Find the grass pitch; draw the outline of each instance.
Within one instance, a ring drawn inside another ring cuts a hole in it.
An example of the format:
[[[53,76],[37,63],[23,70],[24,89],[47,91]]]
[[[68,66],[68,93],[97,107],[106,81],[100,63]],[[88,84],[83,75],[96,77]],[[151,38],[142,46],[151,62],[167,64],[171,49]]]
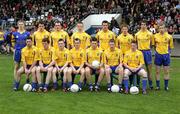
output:
[[[116,93],[106,93],[106,87],[105,83],[103,83],[103,90],[98,93],[94,93],[96,92],[91,93],[86,89],[79,93],[63,93],[61,89],[55,92],[41,93],[23,92],[22,87],[25,82],[24,77],[21,81],[20,91],[15,92],[12,90],[13,76],[13,61],[11,56],[0,55],[0,114],[19,114],[24,113],[35,114],[48,113],[46,114],[55,113],[77,113],[79,114],[84,113],[88,113],[117,114],[115,113],[122,114],[180,114],[180,59],[176,58],[172,58],[172,62],[171,66],[170,73],[171,78],[169,86],[170,91],[166,92],[163,88],[164,88],[163,74],[161,76],[161,91],[149,90],[147,95],[138,94],[140,95],[128,95]],[[154,84],[155,87],[155,83]]]

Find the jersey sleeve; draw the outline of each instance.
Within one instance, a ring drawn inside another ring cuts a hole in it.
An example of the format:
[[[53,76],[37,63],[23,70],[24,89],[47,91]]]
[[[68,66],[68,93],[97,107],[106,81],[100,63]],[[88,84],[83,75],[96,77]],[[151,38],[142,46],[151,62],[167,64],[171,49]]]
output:
[[[171,34],[170,36],[169,47],[171,49],[175,48],[174,47],[173,38]]]
[[[90,42],[91,36],[88,34],[85,35],[87,36],[86,43],[86,48],[90,46]]]

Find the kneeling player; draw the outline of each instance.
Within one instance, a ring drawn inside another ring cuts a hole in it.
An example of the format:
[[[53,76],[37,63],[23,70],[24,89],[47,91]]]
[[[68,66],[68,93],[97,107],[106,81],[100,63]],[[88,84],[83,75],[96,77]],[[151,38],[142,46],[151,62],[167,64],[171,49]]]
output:
[[[38,60],[38,51],[36,47],[32,45],[32,38],[30,37],[29,36],[26,40],[26,47],[22,49],[21,61],[23,62],[23,66],[17,71],[17,75],[16,82],[17,82],[14,87],[14,90],[17,90],[18,89],[20,80],[23,73],[25,73],[27,76],[28,78],[31,73],[32,75],[32,91],[36,91],[36,85],[37,85],[35,73],[35,66]]]
[[[95,91],[98,91],[99,89],[99,85],[102,79],[104,74],[103,61],[103,52],[99,49],[98,48],[98,42],[96,38],[92,38],[94,39],[91,39],[91,46],[88,50],[87,48],[86,57],[86,61],[85,66],[86,64],[85,72],[87,81],[89,84],[89,90],[92,91],[93,91],[93,87],[91,78],[91,74],[99,74],[98,80],[95,86]],[[94,68],[92,65],[92,63],[95,59],[96,60],[100,62],[100,66],[98,68]]]
[[[42,41],[43,45],[43,49],[41,50],[40,51],[40,58],[39,65],[36,69],[37,76],[37,80],[39,85],[39,92],[41,92],[43,88],[42,82],[41,79],[41,72],[47,72],[47,74],[44,88],[44,92],[47,92],[48,86],[51,79],[52,72],[53,68],[53,66],[55,63],[55,58],[56,60],[55,56],[54,51],[49,45],[50,42],[48,38],[44,38]]]
[[[81,39],[76,38],[74,41],[74,48],[70,50],[69,57],[70,55],[70,66],[72,66],[68,68],[68,84],[69,88],[72,84],[73,81],[74,83],[74,79],[71,78],[75,78],[71,75],[73,74],[74,75],[81,74],[80,79],[78,84],[79,88],[79,90],[82,90],[82,84],[84,80],[85,76],[84,64],[85,62],[85,55],[84,50],[80,48],[81,41],[79,40]]]
[[[142,84],[143,94],[146,94],[147,78],[147,72],[142,68],[144,63],[144,60],[143,55],[141,51],[137,50],[137,45],[135,41],[132,41],[131,46],[131,50],[130,50],[127,52],[126,52],[123,62],[125,67],[124,74],[124,80],[125,92],[127,95],[128,91],[128,82],[129,76],[133,74],[133,75],[137,75],[135,74],[142,76],[143,80],[142,78]]]
[[[108,85],[107,83],[107,85],[109,93],[111,90],[111,77],[110,77],[112,73],[118,74],[118,78],[120,91],[121,92],[122,85],[123,71],[122,62],[123,56],[121,50],[119,50],[119,49],[115,47],[115,40],[113,39],[112,38],[109,42],[109,44],[110,48],[104,52],[104,59],[105,69],[105,73]]]
[[[67,88],[66,84],[67,80],[67,76],[68,64],[69,64],[68,59],[69,50],[65,48],[65,43],[63,39],[59,39],[58,43],[58,47],[59,47],[56,51],[55,49],[55,54],[57,58],[56,60],[56,64],[53,70],[53,75],[52,80],[53,78],[53,83],[55,84],[53,90],[56,90],[57,88],[56,84],[57,82],[57,77],[56,75],[57,73],[61,75],[62,73],[63,75],[63,91],[66,92]]]

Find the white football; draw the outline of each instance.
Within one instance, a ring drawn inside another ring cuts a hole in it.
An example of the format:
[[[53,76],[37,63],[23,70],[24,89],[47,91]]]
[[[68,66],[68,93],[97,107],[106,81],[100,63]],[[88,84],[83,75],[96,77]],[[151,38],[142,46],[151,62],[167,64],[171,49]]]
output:
[[[23,90],[27,92],[29,92],[33,89],[32,88],[31,84],[26,84],[23,86]]]
[[[100,62],[96,60],[95,59],[92,63],[92,66],[96,68],[98,68],[100,66]]]
[[[73,84],[70,88],[71,92],[78,92],[79,90],[79,86],[77,84]]]
[[[116,93],[119,92],[120,89],[118,85],[114,85],[111,87],[111,91]]]
[[[138,94],[139,93],[139,89],[135,86],[132,86],[130,89],[130,93],[133,94]]]

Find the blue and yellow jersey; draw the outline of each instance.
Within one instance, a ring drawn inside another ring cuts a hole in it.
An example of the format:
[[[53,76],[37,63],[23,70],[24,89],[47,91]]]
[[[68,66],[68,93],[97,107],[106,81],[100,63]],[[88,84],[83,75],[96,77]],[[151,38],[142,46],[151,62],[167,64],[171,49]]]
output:
[[[100,49],[105,50],[109,48],[109,40],[112,39],[116,40],[116,36],[113,32],[109,30],[105,32],[103,30],[99,31],[96,35],[97,40],[98,38],[99,44]]]
[[[140,50],[150,50],[151,48],[151,46],[153,43],[152,44],[153,40],[153,35],[150,31],[146,30],[147,31],[141,31],[141,30],[135,34],[135,39],[137,42],[139,51]]]
[[[81,46],[80,44],[81,49],[85,49],[84,50],[89,46],[90,46],[90,38],[92,37],[85,32],[79,33],[81,32],[76,32],[72,34],[74,35],[71,36],[71,44],[73,47],[74,43],[73,45],[74,38],[75,40],[77,38],[81,40]]]
[[[144,59],[143,55],[141,51],[137,50],[134,52],[132,50],[128,50],[130,51],[127,51],[124,57],[123,63],[127,64],[128,66],[134,68],[138,68],[139,65],[143,65],[144,63]]]
[[[92,64],[93,61],[96,60],[100,62],[101,63],[103,63],[103,51],[98,48],[94,50],[90,47],[90,49],[89,47],[86,51],[86,56],[85,54],[86,60],[86,62],[90,64]]]
[[[173,41],[173,37],[167,33],[162,34],[158,33],[157,32],[154,36],[154,43],[156,52],[158,52],[160,54],[168,54],[169,53],[169,49],[173,49],[174,47]]]
[[[40,51],[39,57],[40,55],[39,61],[40,59],[43,63],[44,64],[48,65],[49,64],[54,60],[58,59],[57,58],[55,54],[54,49],[53,50],[50,46],[48,50],[42,49]]]
[[[25,47],[26,45],[26,41],[27,37],[31,36],[30,35],[30,32],[29,32],[26,31],[22,33],[18,32],[13,32],[12,35],[12,40],[11,38],[12,41],[10,42],[14,43],[14,49],[21,49]]]
[[[59,39],[63,39],[66,44],[67,47],[70,43],[70,39],[69,36],[67,32],[63,30],[59,31],[53,31],[50,35],[50,37],[52,41],[51,43],[53,48],[54,47],[56,49],[58,49],[58,41]]]
[[[56,49],[55,52],[55,56],[58,58],[55,60],[57,65],[59,66],[63,66],[67,63],[65,62],[68,62],[69,58],[68,60],[69,56],[69,50],[65,48],[62,50]]]
[[[0,32],[0,41],[4,41],[4,33],[2,32]]]
[[[49,36],[51,34],[47,31],[45,30],[42,32],[38,31],[34,32],[34,34],[32,36],[34,45],[38,48],[41,49],[43,49],[42,40],[45,38],[49,38],[50,42],[51,40]]]
[[[134,39],[132,35],[130,34],[124,35],[123,33],[121,34],[117,37],[117,42],[116,42],[118,46],[119,48],[120,46],[120,50],[121,49],[123,54],[125,54],[130,48],[131,50],[131,43],[133,39]]]
[[[22,50],[21,60],[22,62],[26,62],[27,65],[32,65],[33,63],[34,62],[39,60],[39,53],[38,49],[34,46],[33,46],[30,48],[26,46],[26,48],[25,46]]]
[[[114,51],[112,51],[109,49],[107,49],[104,53],[104,64],[111,66],[116,66],[123,62],[123,55],[121,50],[117,48],[116,47]]]
[[[73,65],[78,67],[82,65],[81,64],[85,63],[85,54],[84,50],[80,48],[81,49],[77,50],[74,48],[70,50],[69,56],[69,60]]]

